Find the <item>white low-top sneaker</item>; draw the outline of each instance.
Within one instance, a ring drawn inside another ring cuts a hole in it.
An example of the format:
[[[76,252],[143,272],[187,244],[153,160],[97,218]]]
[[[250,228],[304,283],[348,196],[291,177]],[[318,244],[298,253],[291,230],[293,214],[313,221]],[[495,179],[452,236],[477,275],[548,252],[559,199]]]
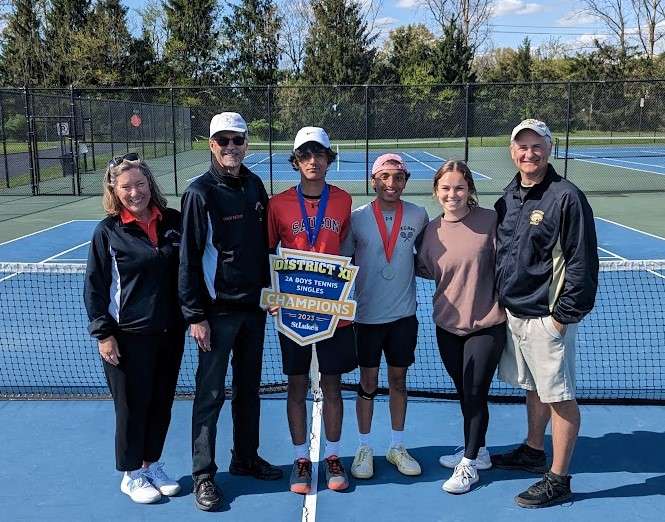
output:
[[[465,449],[463,448],[451,455],[444,455],[439,458],[440,465],[447,468],[454,469],[461,461],[464,456]],[[489,453],[486,447],[481,447],[478,452],[476,460],[476,470],[486,470],[491,468],[492,464]]]
[[[164,470],[164,464],[161,462],[154,462],[146,470],[145,474],[150,483],[163,495],[168,496],[172,496],[177,494],[180,492],[181,488],[177,481],[174,480],[169,477]]]
[[[386,455],[387,461],[396,466],[399,472],[408,476],[414,476],[422,474],[421,468],[419,464],[408,452],[402,445],[390,447]]]
[[[471,486],[479,481],[478,473],[474,465],[460,463],[455,468],[452,476],[448,480],[443,483],[442,488],[446,492],[454,494],[462,494],[468,492],[471,488]]]
[[[351,468],[351,472],[352,476],[358,479],[371,479],[374,473],[373,462],[373,452],[372,448],[366,445],[361,445],[358,449],[355,455]]]
[[[156,502],[160,500],[161,496],[160,492],[151,485],[146,476],[144,470],[137,470],[132,472],[125,472],[122,479],[120,488],[122,492],[126,494],[136,503],[147,504]]]

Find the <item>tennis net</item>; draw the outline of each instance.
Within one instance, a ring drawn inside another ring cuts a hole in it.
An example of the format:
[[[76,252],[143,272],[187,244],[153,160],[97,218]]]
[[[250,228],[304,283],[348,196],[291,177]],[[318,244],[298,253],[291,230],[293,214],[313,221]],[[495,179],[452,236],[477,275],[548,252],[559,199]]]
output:
[[[85,265],[0,263],[0,398],[98,398],[109,397],[95,341],[87,333],[87,319],[82,300]],[[627,403],[665,402],[665,261],[602,261],[599,287],[595,310],[580,324],[577,340],[578,397],[584,401]],[[432,282],[419,279],[417,285],[420,328],[416,362],[407,375],[411,395],[454,398],[454,387],[441,363],[431,316]],[[262,385],[265,392],[284,390],[286,382],[281,370],[281,356],[273,322],[270,318],[266,328]],[[177,390],[178,396],[185,397],[193,393],[197,351],[188,337]],[[495,378],[491,390],[492,399],[499,401],[514,401],[523,397],[523,392],[506,385]],[[349,388],[358,382],[358,373],[344,375],[344,382]],[[381,371],[380,386],[387,387],[386,372]]]
[[[555,137],[555,158],[562,159],[621,158],[650,157],[665,157],[665,136],[569,136],[568,140],[564,137]]]

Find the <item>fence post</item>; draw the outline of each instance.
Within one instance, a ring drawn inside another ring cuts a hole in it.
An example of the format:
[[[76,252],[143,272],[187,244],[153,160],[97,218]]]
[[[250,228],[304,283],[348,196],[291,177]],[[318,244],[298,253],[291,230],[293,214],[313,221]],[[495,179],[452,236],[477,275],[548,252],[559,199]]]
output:
[[[0,129],[2,133],[3,159],[4,163],[6,186],[8,189],[10,185],[8,167],[7,151],[6,136],[5,124],[4,107],[4,97],[2,92],[0,92]]]
[[[176,135],[175,106],[174,101],[174,90],[172,86],[170,89],[171,119],[172,127],[172,140],[173,146],[172,150],[173,154],[174,184],[175,195],[178,196],[178,189],[177,166],[177,161],[176,154],[177,154]]]
[[[273,160],[272,162],[273,148],[272,149],[273,142],[272,129],[273,125],[272,100],[272,94],[271,85],[268,85],[267,90],[267,99],[268,121],[269,126],[268,131],[269,166],[270,188],[270,194],[274,195],[273,176]]]
[[[569,81],[567,88],[567,103],[566,126],[565,145],[564,168],[564,173],[563,177],[567,179],[568,165],[568,157],[569,141],[571,117],[572,91],[572,82]]]
[[[111,159],[115,158],[115,149],[114,151],[115,140],[113,126],[114,119],[113,121],[112,105],[113,102],[110,99],[108,102],[108,113],[109,135],[109,139],[111,143]]]
[[[92,165],[93,171],[96,171],[96,163],[95,144],[94,131],[93,120],[94,122],[92,107],[92,100],[93,99],[89,98],[88,103],[89,110],[90,132],[90,140],[92,160]]]
[[[366,169],[365,178],[365,183],[366,195],[369,195],[369,86],[367,83],[365,86],[365,165]]]
[[[26,85],[24,88],[25,114],[27,126],[27,136],[31,183],[31,189],[32,195],[37,195],[39,190],[38,183],[36,176],[35,164],[36,160],[34,153],[33,139],[34,139],[32,116],[30,112],[30,94],[29,89]]]
[[[464,158],[465,162],[469,162],[469,144],[470,122],[470,91],[471,87],[468,82],[465,86],[465,121],[464,125],[465,141],[465,147]]]
[[[72,133],[70,133],[70,149],[73,155],[74,169],[74,174],[72,182],[72,190],[75,195],[81,195],[81,189],[79,165],[79,154],[77,124],[76,104],[73,85],[70,85],[70,104],[72,124]]]

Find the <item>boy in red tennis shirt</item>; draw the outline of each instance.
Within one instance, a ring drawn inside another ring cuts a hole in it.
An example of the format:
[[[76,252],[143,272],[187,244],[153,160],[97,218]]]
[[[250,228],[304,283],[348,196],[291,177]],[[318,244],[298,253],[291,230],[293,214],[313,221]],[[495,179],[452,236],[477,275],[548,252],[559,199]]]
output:
[[[278,244],[285,248],[339,255],[341,245],[349,226],[352,199],[348,193],[325,182],[326,173],[336,155],[331,149],[329,137],[323,129],[316,127],[304,127],[297,133],[290,161],[294,169],[300,171],[300,184],[273,197],[268,204],[268,225],[269,247],[274,250]],[[354,370],[357,366],[354,334],[349,321],[340,321],[333,337],[316,344],[323,396],[323,418],[326,438],[325,463],[327,484],[331,490],[345,490],[348,486],[347,474],[338,456],[343,410],[341,391],[341,374]],[[290,483],[291,492],[306,494],[311,490],[312,469],[307,442],[307,413],[305,401],[308,389],[308,376],[312,354],[311,346],[302,347],[280,333],[279,337],[284,371],[288,378],[287,413],[295,457]]]

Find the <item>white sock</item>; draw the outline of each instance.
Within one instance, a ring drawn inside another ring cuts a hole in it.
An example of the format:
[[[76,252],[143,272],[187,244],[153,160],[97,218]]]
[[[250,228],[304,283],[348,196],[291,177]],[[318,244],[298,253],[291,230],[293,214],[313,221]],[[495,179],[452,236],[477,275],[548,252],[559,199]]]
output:
[[[309,460],[309,449],[307,443],[297,445],[293,444],[294,456],[294,460],[305,459]]]
[[[467,466],[471,466],[475,467],[476,463],[476,460],[474,459],[469,459],[465,457],[463,457],[459,463]]]
[[[362,434],[364,433],[359,433],[359,442],[360,446],[369,446],[369,441],[370,433]]]
[[[325,452],[324,453],[324,458],[327,458],[334,455],[339,457],[339,452],[340,442],[338,441],[334,441],[334,442],[326,440]]]
[[[391,447],[402,446],[403,444],[403,439],[404,431],[391,430]]]

